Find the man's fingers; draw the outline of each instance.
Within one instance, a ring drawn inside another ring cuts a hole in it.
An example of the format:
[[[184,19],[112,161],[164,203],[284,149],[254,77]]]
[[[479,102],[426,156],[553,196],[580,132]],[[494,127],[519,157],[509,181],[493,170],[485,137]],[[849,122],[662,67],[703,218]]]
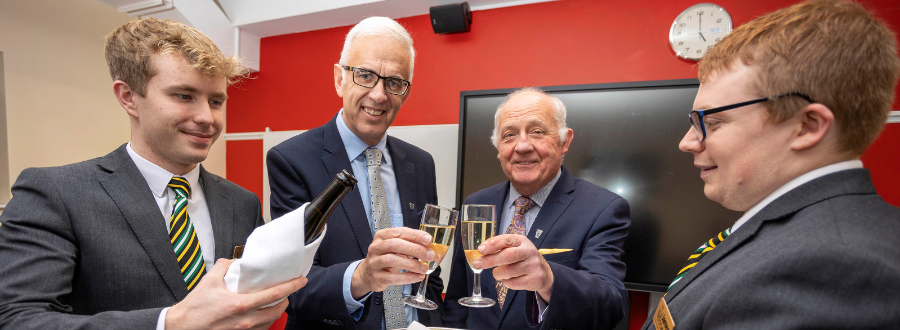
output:
[[[500,280],[505,281],[527,275],[532,274],[540,270],[529,269],[527,263],[523,262],[517,262],[515,263],[510,263],[497,266],[492,272],[493,278]]]
[[[414,283],[421,281],[424,277],[424,274],[421,274],[409,272],[401,273],[386,272],[379,275],[378,278],[379,282],[385,286],[392,285],[402,285]]]
[[[307,281],[306,277],[300,277],[275,286],[270,288],[253,293],[247,295],[249,305],[259,307],[273,303],[282,299],[306,285]]]
[[[421,245],[429,245],[432,241],[432,236],[423,231],[405,227],[395,227],[393,228],[381,229],[375,233],[375,239],[387,240],[393,238],[398,238]]]
[[[224,278],[224,276],[230,266],[236,259],[229,259],[221,258],[217,259],[213,267],[208,270],[207,276],[212,276],[216,278]]]
[[[508,247],[491,254],[487,254],[482,256],[473,264],[477,267],[484,269],[519,263],[528,259],[529,255],[528,250],[520,246],[515,246],[513,247]]]
[[[430,261],[430,260],[434,259],[434,251],[424,245],[402,239],[393,239],[393,238],[374,243],[370,246],[369,255],[376,257],[391,254],[398,254]]]
[[[277,304],[266,308],[255,311],[252,317],[252,321],[247,323],[257,324],[250,329],[259,330],[264,330],[269,329],[274,322],[279,319],[288,305],[288,300],[286,299]]]
[[[403,255],[391,254],[386,254],[376,257],[374,257],[370,260],[369,265],[373,270],[390,272],[392,270],[406,269],[408,271],[421,274],[425,273],[427,269],[427,265],[417,259],[407,257]]]
[[[522,239],[528,239],[521,235],[504,234],[506,235],[495,236],[489,239],[479,246],[478,251],[483,255],[487,255],[496,253],[507,248],[520,246],[522,243]]]

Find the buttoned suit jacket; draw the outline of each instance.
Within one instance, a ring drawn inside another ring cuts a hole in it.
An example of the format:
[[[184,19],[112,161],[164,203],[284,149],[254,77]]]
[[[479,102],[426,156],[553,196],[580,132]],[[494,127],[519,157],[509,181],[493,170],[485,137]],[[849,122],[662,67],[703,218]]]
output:
[[[373,240],[373,235],[360,195],[370,191],[355,189],[347,194],[328,220],[326,235],[318,250],[305,287],[289,297],[288,317],[286,329],[380,329],[383,316],[383,294],[375,291],[364,303],[363,314],[358,322],[351,318],[343,298],[343,274],[353,261],[364,259]],[[337,127],[336,116],[326,124],[293,137],[270,149],[267,155],[267,165],[271,195],[270,207],[273,219],[293,210],[316,197],[342,170],[353,171]],[[437,204],[436,181],[433,157],[427,152],[389,135],[386,142],[391,156],[405,226],[418,229],[420,221],[418,213],[428,203]],[[431,326],[441,326],[442,301],[440,295],[444,288],[437,269],[429,277],[427,297],[440,305],[437,311],[418,310],[419,322]],[[419,287],[417,282],[413,287],[413,293]]]
[[[473,273],[466,262],[458,232],[446,299],[445,325],[473,330],[484,329],[612,329],[623,318],[627,293],[622,282],[626,268],[621,260],[624,242],[630,223],[630,211],[627,201],[612,192],[575,177],[563,166],[562,174],[539,211],[526,237],[538,248],[568,248],[572,251],[543,256],[550,266],[554,277],[552,299],[541,323],[535,324],[533,319],[534,291],[508,290],[504,309],[497,305],[487,308],[468,308],[460,305],[457,300],[471,295],[473,287]],[[499,220],[503,213],[513,211],[503,207],[511,184],[507,181],[476,192],[465,199],[465,204],[495,204]],[[483,270],[481,277],[482,295],[496,300],[497,292],[491,270]],[[499,236],[501,228],[497,228]]]
[[[692,268],[664,297],[677,329],[880,329],[897,328],[900,320],[900,209],[890,205],[877,195],[867,169],[852,169],[838,172],[815,179],[792,190],[772,202],[735,231]],[[652,313],[642,328],[653,329]]]
[[[25,169],[12,188],[13,196],[0,218],[0,329],[155,329],[161,310],[182,300],[188,293],[170,240],[165,220],[146,181],[122,145],[108,155],[83,162],[57,167]],[[259,199],[256,195],[222,178],[207,172],[201,165],[200,178],[211,218],[217,258],[231,258],[234,246],[243,244],[254,228],[263,224]]]

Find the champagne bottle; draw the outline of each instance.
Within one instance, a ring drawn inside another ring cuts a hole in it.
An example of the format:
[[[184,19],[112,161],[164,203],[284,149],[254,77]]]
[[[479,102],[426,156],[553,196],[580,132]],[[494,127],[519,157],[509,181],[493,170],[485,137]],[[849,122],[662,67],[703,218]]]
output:
[[[353,189],[357,182],[356,178],[346,170],[342,170],[342,172],[337,174],[334,180],[313,200],[308,204],[305,210],[304,215],[305,244],[308,244],[316,240],[321,234],[325,227],[327,221],[331,214],[343,198]]]

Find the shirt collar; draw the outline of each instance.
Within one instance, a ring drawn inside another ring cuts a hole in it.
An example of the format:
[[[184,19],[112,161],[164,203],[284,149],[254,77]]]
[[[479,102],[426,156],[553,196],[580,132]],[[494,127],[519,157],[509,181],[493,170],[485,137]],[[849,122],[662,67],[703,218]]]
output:
[[[553,188],[561,176],[561,169],[560,169],[554,179],[530,196],[528,196],[531,200],[535,202],[538,207],[542,207],[544,203],[548,197]],[[511,207],[515,202],[516,199],[522,195],[510,184],[509,198],[507,198],[507,208]]]
[[[383,155],[382,164],[386,164],[390,162],[390,157],[388,154],[386,146],[386,139],[387,135],[386,133],[377,144],[373,146],[369,146],[351,131],[344,121],[342,116],[343,110],[341,109],[337,116],[336,122],[338,130],[348,156],[348,160],[354,160],[368,148],[373,147],[381,150]]]
[[[804,184],[820,177],[840,171],[852,169],[863,168],[863,163],[859,160],[849,160],[828,165],[811,171],[797,177],[789,181],[771,193],[750,209],[738,220],[732,228],[732,233],[736,230],[765,207],[778,198],[790,191]]]
[[[147,160],[135,152],[132,148],[130,141],[126,148],[131,158],[146,181],[153,194],[157,197],[162,197],[171,179],[175,175],[155,164]],[[180,177],[186,178],[192,187],[201,187],[198,185],[199,177],[199,171],[200,167],[198,163],[190,172]]]

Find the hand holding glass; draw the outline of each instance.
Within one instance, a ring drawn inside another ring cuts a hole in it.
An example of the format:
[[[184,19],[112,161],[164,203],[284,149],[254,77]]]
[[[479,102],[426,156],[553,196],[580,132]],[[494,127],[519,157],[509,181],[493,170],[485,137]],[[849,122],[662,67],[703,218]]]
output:
[[[402,298],[403,302],[416,308],[429,310],[433,310],[437,308],[436,304],[425,297],[429,276],[439,265],[448,252],[453,240],[458,217],[458,212],[454,210],[430,204],[426,204],[419,229],[426,232],[432,236],[432,242],[429,247],[435,254],[433,260],[429,261],[420,261],[428,266],[425,277],[419,286],[417,295],[413,296],[406,296]]]
[[[459,299],[458,301],[461,305],[469,307],[490,307],[496,303],[493,299],[482,297],[481,292],[480,274],[483,269],[475,269],[472,265],[473,261],[482,256],[478,251],[478,247],[485,241],[494,236],[496,223],[495,218],[495,205],[462,205],[462,211],[463,217],[460,228],[461,232],[462,245],[466,259],[474,274],[474,279],[473,292],[472,296]]]

